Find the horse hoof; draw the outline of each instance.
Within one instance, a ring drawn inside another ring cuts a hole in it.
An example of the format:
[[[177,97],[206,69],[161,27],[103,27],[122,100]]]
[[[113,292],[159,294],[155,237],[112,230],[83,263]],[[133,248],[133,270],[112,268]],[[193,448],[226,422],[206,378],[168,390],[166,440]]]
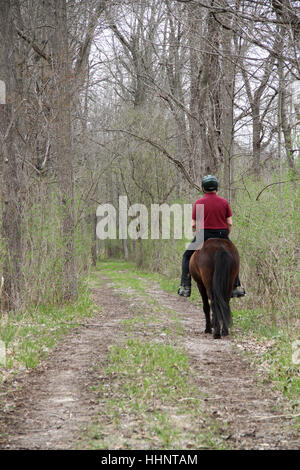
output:
[[[212,329],[210,328],[206,328],[204,332],[206,334],[211,334],[212,333]]]
[[[220,333],[216,333],[213,335],[214,339],[221,339],[221,334]]]

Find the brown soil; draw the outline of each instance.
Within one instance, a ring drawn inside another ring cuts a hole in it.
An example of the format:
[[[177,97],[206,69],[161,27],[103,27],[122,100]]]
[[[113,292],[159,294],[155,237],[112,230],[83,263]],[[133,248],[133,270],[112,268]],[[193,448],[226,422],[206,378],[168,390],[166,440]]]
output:
[[[123,340],[125,333],[120,334],[122,320],[130,317],[130,305],[133,299],[124,297],[108,284],[104,287],[93,290],[94,300],[101,308],[102,313],[86,321],[85,326],[71,331],[39,368],[16,379],[5,396],[5,408],[0,415],[0,423],[1,433],[5,435],[0,444],[0,449],[71,449],[75,447],[85,427],[89,424],[101,405],[91,389],[99,383],[99,367],[105,363],[109,347]],[[219,340],[214,340],[211,335],[204,335],[204,316],[198,307],[184,299],[164,292],[152,285],[147,292],[163,306],[178,312],[185,330],[184,345],[191,359],[195,383],[205,397],[206,413],[221,421],[228,421],[229,431],[226,437],[229,447],[237,449],[298,449],[300,440],[290,418],[292,411],[288,408],[288,404],[279,394],[273,391],[270,383],[261,383],[262,378],[256,369],[235,346],[234,341],[229,337]]]

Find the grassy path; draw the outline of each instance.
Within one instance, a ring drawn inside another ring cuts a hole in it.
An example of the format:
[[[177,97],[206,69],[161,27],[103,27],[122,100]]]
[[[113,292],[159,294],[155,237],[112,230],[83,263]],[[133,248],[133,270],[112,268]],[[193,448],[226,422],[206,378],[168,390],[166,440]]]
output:
[[[290,417],[296,413],[292,400],[284,399],[268,380],[268,374],[256,367],[240,350],[246,343],[232,337],[217,341],[204,334],[204,317],[199,306],[162,289],[159,276],[139,272],[126,262],[103,262],[90,277],[94,306],[88,317],[82,316],[75,329],[66,334],[55,349],[32,371],[16,379],[12,393],[7,393],[5,408],[0,417],[0,423],[3,430],[0,448],[54,449],[294,449],[299,447],[299,430],[296,419]]]

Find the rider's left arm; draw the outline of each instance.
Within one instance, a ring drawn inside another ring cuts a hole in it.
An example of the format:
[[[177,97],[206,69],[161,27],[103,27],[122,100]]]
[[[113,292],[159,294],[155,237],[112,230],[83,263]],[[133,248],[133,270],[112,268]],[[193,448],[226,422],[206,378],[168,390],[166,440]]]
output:
[[[226,220],[226,221],[228,232],[229,235],[232,229],[232,217],[228,217]]]

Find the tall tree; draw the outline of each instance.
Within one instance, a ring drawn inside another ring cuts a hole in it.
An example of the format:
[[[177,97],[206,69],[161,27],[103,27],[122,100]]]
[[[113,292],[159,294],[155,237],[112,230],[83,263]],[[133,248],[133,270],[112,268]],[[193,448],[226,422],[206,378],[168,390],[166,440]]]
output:
[[[62,214],[62,225],[61,229],[63,246],[63,295],[66,300],[70,300],[76,298],[77,294],[77,278],[74,251],[74,186],[72,152],[71,123],[71,95],[72,79],[69,52],[69,45],[66,0],[53,0],[53,4],[54,24],[55,26],[52,43],[52,76],[54,87],[52,104],[54,116],[54,134],[53,138],[56,157],[56,172],[59,185],[60,199]]]
[[[14,51],[14,42],[13,9],[14,4],[13,0],[0,0],[0,79],[5,82],[6,90],[6,104],[0,105],[0,130],[2,163],[2,236],[5,242],[6,248],[5,260],[3,272],[4,278],[4,298],[3,307],[7,310],[16,310],[20,308],[22,303],[22,269],[21,218],[21,206],[20,199],[21,179],[18,173],[18,168],[16,144],[16,129],[18,117],[18,97],[16,91],[16,67]]]
[[[221,82],[221,94],[222,98],[221,103],[221,144],[223,149],[224,163],[224,194],[229,201],[231,200],[233,181],[233,154],[234,132],[233,116],[234,104],[234,91],[236,66],[233,53],[233,30],[230,28],[222,31],[222,46],[221,50],[222,54],[222,72],[223,79]],[[227,24],[231,25],[233,21],[232,16],[225,19],[227,20]]]

